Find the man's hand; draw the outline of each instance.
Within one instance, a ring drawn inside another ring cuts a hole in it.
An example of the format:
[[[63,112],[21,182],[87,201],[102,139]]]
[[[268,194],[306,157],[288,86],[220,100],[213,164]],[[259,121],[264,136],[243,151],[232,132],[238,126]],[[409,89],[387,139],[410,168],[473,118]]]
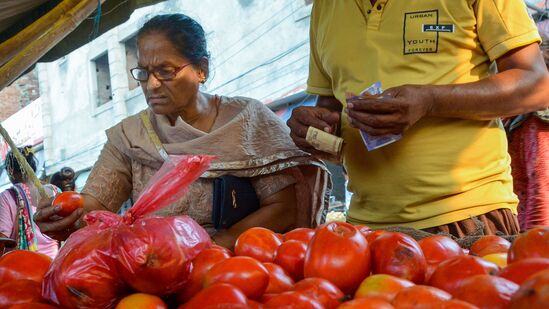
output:
[[[291,117],[286,124],[291,128],[291,133],[290,135],[296,145],[301,149],[312,154],[320,152],[314,148],[306,141],[306,137],[309,126],[317,128],[331,134],[335,134],[340,120],[340,112],[335,111],[322,107],[298,107],[293,112]]]
[[[380,95],[373,96],[367,95],[354,98],[348,100],[346,112],[348,113],[350,125],[355,128],[360,129],[371,135],[401,134],[408,129],[423,117],[429,113],[432,105],[432,97],[429,90],[429,86],[405,85],[388,89]]]
[[[63,218],[57,215],[61,208],[57,205],[52,205],[53,198],[42,199],[39,204],[37,212],[34,214],[33,218],[42,233],[54,239],[62,241],[66,239],[74,231],[79,228],[81,222],[79,220],[83,214],[83,209],[78,209],[74,211],[68,216]]]

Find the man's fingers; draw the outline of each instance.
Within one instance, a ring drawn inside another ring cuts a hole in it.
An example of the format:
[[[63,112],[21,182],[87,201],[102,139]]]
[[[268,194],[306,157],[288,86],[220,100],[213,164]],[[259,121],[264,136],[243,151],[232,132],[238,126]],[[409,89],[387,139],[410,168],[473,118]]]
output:
[[[400,105],[389,99],[362,98],[359,98],[348,101],[347,108],[350,112],[351,110],[380,114],[396,113],[401,109]]]
[[[401,127],[405,125],[405,122],[401,120],[400,114],[373,114],[351,110],[349,110],[348,114],[351,121],[359,122],[374,128],[384,128]]]
[[[382,135],[395,134],[399,134],[403,132],[405,130],[401,127],[376,128],[363,123],[357,121],[350,118],[350,125],[355,128],[363,131],[371,135],[378,136]]]
[[[53,197],[49,198],[44,198],[40,199],[39,203],[37,208],[40,209],[46,208],[51,206],[54,199]]]

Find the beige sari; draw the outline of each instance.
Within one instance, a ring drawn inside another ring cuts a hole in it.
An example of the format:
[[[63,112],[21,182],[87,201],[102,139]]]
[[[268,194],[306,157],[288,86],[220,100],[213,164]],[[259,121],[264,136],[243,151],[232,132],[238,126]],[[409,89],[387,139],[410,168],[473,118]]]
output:
[[[285,188],[290,185],[295,185],[298,209],[296,226],[315,226],[323,222],[327,211],[331,184],[329,173],[324,164],[297,148],[289,136],[289,130],[280,119],[259,101],[246,98],[216,97],[219,101],[219,112],[211,131],[207,133],[190,126],[179,118],[172,127],[166,116],[153,114],[150,109],[146,110],[151,120],[152,125],[167,153],[171,155],[196,154],[214,155],[218,157],[211,165],[210,169],[190,187],[186,195],[178,201],[159,211],[158,215],[189,215],[210,232],[214,233],[212,221],[213,178],[224,175],[232,175],[242,177],[250,177],[260,200]],[[148,181],[164,162],[158,150],[148,134],[138,114],[125,119],[120,123],[107,131],[108,140],[86,183],[82,193],[92,195],[108,209],[115,213],[128,198],[135,202]]]

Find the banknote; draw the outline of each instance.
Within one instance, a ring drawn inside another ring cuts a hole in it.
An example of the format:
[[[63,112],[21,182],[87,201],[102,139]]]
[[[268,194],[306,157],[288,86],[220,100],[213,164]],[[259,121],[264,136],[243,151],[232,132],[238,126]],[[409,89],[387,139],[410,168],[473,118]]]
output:
[[[316,149],[320,151],[326,152],[335,156],[337,156],[340,154],[343,144],[343,139],[337,136],[330,134],[319,129],[313,127],[309,127],[307,133],[306,137],[306,141]]]

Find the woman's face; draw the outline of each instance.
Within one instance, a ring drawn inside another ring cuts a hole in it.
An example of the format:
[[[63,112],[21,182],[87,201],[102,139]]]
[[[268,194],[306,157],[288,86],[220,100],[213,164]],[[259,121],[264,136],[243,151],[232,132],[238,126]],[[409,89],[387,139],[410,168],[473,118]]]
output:
[[[187,64],[189,64],[189,60],[182,56],[164,34],[154,32],[143,35],[138,41],[138,67],[148,70],[149,74],[148,82],[141,82],[141,86],[146,99],[147,103],[154,113],[166,115],[180,115],[182,111],[191,108],[195,105],[200,82],[205,74],[191,64],[178,71],[173,79],[165,81],[159,81],[153,72],[158,72],[175,71]]]

